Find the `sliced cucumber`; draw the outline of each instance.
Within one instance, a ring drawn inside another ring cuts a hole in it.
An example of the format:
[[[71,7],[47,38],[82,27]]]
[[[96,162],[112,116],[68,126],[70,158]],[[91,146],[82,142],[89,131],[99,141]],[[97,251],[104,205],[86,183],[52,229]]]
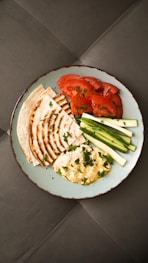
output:
[[[135,145],[131,144],[130,144],[127,146],[129,150],[134,151],[135,151],[137,147]]]
[[[135,146],[131,144],[131,137],[126,136],[128,135],[123,135],[114,129],[107,126],[94,121],[94,120],[82,117],[81,119],[80,128],[82,131],[90,135],[95,138],[100,140],[108,145],[113,148],[125,153],[129,150],[135,150],[134,148]]]
[[[134,151],[136,150],[136,146],[131,143],[133,132],[124,127],[130,126],[128,127],[137,127],[137,121],[134,119],[128,120],[130,119],[113,119],[101,117],[96,117],[87,113],[83,113],[81,118],[80,121],[80,128],[83,132],[86,138],[92,142],[95,145],[106,151],[115,160],[122,166],[124,166],[126,162],[126,159],[125,159],[118,154],[115,150],[125,153],[127,153],[129,150]]]
[[[96,117],[98,118],[100,122],[104,123],[104,121],[109,121],[107,122],[113,123],[118,126],[127,128],[132,127],[136,127],[138,126],[138,122],[137,119],[116,119],[101,117]]]
[[[98,129],[98,131],[92,127],[82,122],[81,121],[80,129],[85,133],[105,143],[109,146],[115,149],[125,153],[129,150],[128,149],[125,145],[125,144],[121,142],[118,138],[114,137],[108,133],[104,131],[100,130],[100,132]]]
[[[84,135],[86,138],[88,140],[97,147],[109,154],[113,159],[114,160],[120,165],[123,166],[126,164],[127,160],[120,155],[114,150],[110,147],[104,143],[87,134],[85,132]]]
[[[92,115],[85,113],[82,114],[82,119],[85,118],[96,121],[97,122],[102,124],[107,125],[107,126],[117,130],[130,137],[132,137],[132,131],[126,129],[119,125],[119,122],[121,123],[121,121],[115,122],[113,121],[114,119],[107,118],[103,118],[102,116],[102,118],[96,117]],[[122,124],[124,123],[123,121]],[[118,126],[117,124],[118,122]]]
[[[124,141],[126,142],[124,143],[130,144],[131,142],[131,137],[130,137],[126,135],[120,135],[121,139]]]

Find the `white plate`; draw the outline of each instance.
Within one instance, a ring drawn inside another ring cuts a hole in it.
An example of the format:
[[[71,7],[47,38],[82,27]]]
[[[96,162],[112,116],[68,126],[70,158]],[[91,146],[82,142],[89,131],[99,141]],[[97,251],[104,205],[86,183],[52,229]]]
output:
[[[33,83],[21,96],[16,104],[12,115],[10,133],[12,149],[15,156],[17,162],[24,173],[35,184],[41,189],[45,190],[49,193],[60,197],[72,199],[72,198],[77,199],[89,198],[97,196],[105,193],[109,191],[119,185],[129,174],[135,166],[141,153],[144,137],[144,129],[142,117],[139,107],[136,101],[130,91],[119,81],[114,77],[103,71],[95,68],[84,66],[68,66],[60,68],[51,71],[42,76]],[[93,76],[103,81],[112,83],[117,86],[120,90],[120,94],[122,99],[124,112],[123,113],[123,117],[128,118],[136,118],[138,121],[138,127],[131,129],[134,133],[133,142],[137,147],[136,152],[130,152],[127,154],[120,154],[127,159],[127,164],[123,167],[114,162],[111,172],[106,176],[91,184],[86,186],[84,186],[74,183],[69,182],[61,177],[53,171],[52,166],[46,169],[39,166],[35,167],[31,164],[27,162],[23,153],[19,145],[16,133],[16,129],[18,117],[19,112],[23,103],[29,95],[39,84],[43,84],[46,88],[50,86],[57,92],[59,92],[58,88],[56,84],[56,80],[61,76],[68,73],[74,73],[76,74]]]

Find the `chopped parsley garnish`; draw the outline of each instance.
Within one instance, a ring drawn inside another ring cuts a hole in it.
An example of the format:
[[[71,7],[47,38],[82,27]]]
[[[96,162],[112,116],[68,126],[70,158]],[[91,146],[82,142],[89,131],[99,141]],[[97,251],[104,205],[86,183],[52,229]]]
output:
[[[97,173],[99,177],[103,177],[105,175],[105,171],[98,171],[98,173]]]
[[[80,173],[83,173],[83,171],[79,168],[76,170]]]
[[[105,106],[102,105],[98,108],[101,110],[107,109],[105,107]]]
[[[80,87],[76,87],[75,89],[77,92],[80,91]]]
[[[100,152],[98,152],[100,158],[105,159],[106,159],[104,163],[104,167],[107,168],[108,164],[112,164],[113,162],[113,160],[111,156],[110,155],[106,155]]]
[[[105,158],[106,159],[108,163],[112,164],[113,159],[112,158],[110,155],[107,155],[100,152],[98,152],[100,158],[104,159]]]
[[[90,141],[86,139],[84,143],[86,145],[91,145],[91,142]]]
[[[56,172],[60,175],[62,175],[61,169],[60,169]]]
[[[87,91],[85,88],[81,90],[81,93],[79,93],[79,96],[83,98],[83,96],[84,98]]]
[[[113,162],[113,160],[111,156],[110,155],[106,155],[107,162],[110,164],[114,163]]]
[[[50,107],[54,106],[53,105],[52,101],[50,101],[49,104]]]
[[[106,159],[106,155],[102,154],[104,153],[98,152],[100,158],[104,159],[105,157]]]
[[[75,160],[75,163],[78,164],[80,163],[80,159],[79,158]]]
[[[75,119],[78,124],[80,124],[81,120],[81,115],[77,114],[73,116],[75,117]]]
[[[90,152],[86,149],[84,148],[86,147],[83,147],[83,151],[82,155],[83,157],[84,167],[89,166],[87,165],[92,166],[94,165],[94,161],[91,157],[91,152]]]
[[[85,176],[82,180],[84,186],[86,184],[87,180],[87,178]]]
[[[68,137],[72,137],[71,133],[67,132],[63,134],[64,141],[67,142],[68,141]]]
[[[85,103],[83,104],[81,104],[81,106],[77,108],[78,111],[81,110],[85,109],[83,110],[87,109],[87,104]]]
[[[66,166],[61,167],[66,171],[68,171],[70,169]]]
[[[71,151],[75,151],[77,147],[80,147],[75,145],[70,145],[67,151],[70,152]]]
[[[106,169],[107,168],[109,164],[108,160],[107,162],[106,160],[103,165]]]
[[[45,154],[43,156],[43,160],[42,158],[43,162],[47,160],[48,156],[49,155]]]

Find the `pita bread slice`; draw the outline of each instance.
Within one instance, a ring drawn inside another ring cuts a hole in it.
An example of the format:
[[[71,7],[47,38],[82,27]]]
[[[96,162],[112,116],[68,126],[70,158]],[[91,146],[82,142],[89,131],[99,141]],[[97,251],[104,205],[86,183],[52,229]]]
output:
[[[38,162],[32,153],[30,149],[29,140],[29,136],[28,132],[29,126],[29,120],[30,112],[33,106],[40,97],[44,96],[45,93],[47,93],[52,97],[54,97],[56,94],[50,87],[46,89],[42,86],[44,85],[39,85],[36,89],[32,91],[32,92],[24,102],[19,113],[17,125],[17,134],[19,143],[26,158],[28,162],[33,162],[34,166],[38,164]]]
[[[68,148],[82,133],[79,128],[79,127],[73,118],[72,118],[56,103],[55,99],[53,99],[46,93],[34,106],[31,113],[29,123],[29,130],[30,148],[34,156],[40,164],[40,165],[44,167],[50,165],[58,156],[62,152]]]

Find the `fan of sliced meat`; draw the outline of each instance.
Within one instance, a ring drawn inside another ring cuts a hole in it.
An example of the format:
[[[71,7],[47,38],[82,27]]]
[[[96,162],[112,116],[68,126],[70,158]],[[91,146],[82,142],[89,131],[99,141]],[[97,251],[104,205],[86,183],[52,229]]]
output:
[[[82,133],[79,128],[72,115],[69,105],[66,100],[64,95],[60,94],[56,95],[54,91],[50,88],[44,89],[44,87],[40,85],[30,95],[24,103],[20,111],[18,119],[17,132],[19,142],[25,155],[28,162],[32,162],[34,166],[35,165],[39,164],[44,167],[51,165],[56,158],[72,144],[78,139],[80,138]]]

